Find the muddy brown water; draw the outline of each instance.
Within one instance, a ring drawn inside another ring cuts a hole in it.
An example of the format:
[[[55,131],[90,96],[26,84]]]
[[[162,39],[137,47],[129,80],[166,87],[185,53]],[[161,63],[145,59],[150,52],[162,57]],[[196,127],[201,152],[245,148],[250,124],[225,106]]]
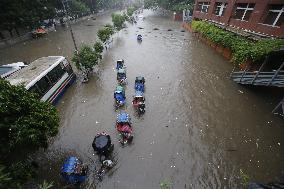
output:
[[[72,188],[64,184],[59,178],[60,168],[64,159],[69,155],[76,155],[89,165],[90,170],[88,180],[79,188],[133,189],[152,189],[160,188],[160,182],[169,182],[174,189],[189,188],[241,188],[239,175],[241,168],[253,181],[266,183],[283,179],[284,175],[284,120],[271,114],[277,100],[267,89],[244,87],[236,84],[229,79],[229,75],[232,69],[232,65],[188,32],[182,32],[181,23],[174,22],[167,18],[159,16],[149,11],[144,11],[146,19],[115,34],[113,43],[105,54],[97,74],[91,78],[88,84],[82,84],[78,81],[70,87],[58,104],[61,120],[60,133],[51,141],[48,150],[37,152],[37,159],[40,163],[39,177],[35,179],[35,183],[41,183],[44,179],[48,181],[54,181],[55,188]],[[45,38],[34,40],[5,49],[1,50],[1,63],[7,63],[24,60],[30,61],[42,56],[53,55],[63,55],[70,58],[73,48],[69,32],[65,29],[58,29],[57,33],[51,33]],[[115,68],[115,59],[125,59],[127,68],[128,84],[126,88],[127,104],[124,110],[131,115],[135,134],[133,143],[129,146],[121,147],[118,142],[119,136],[114,127],[117,112],[114,108],[113,91],[117,85]],[[93,154],[91,143],[95,134],[102,131],[106,131],[110,134],[115,145],[114,157],[117,162],[116,166],[105,176],[102,182],[97,182],[94,174],[98,159]],[[78,23],[73,26],[77,43],[85,42],[90,44],[95,41],[98,28],[111,20],[109,14],[93,20],[88,20]],[[131,105],[131,100],[134,93],[134,78],[139,75],[143,75],[146,79],[146,114],[140,117],[136,114]],[[143,35],[143,42],[138,44],[135,37],[138,33]]]

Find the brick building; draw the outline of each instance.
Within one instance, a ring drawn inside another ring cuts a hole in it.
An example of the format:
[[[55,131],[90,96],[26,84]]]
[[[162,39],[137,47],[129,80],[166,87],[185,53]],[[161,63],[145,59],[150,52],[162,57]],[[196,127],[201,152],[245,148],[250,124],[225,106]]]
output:
[[[193,19],[198,20],[205,20],[209,21],[226,28],[231,29],[241,30],[251,34],[259,36],[274,37],[284,38],[284,0],[195,0],[195,5],[193,15]]]

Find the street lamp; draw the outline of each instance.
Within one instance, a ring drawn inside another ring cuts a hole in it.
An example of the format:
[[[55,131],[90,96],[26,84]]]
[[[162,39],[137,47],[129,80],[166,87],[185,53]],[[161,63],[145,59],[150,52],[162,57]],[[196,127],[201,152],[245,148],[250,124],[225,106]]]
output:
[[[71,34],[72,40],[76,51],[78,54],[78,50],[74,36],[71,24],[68,22],[70,21],[69,18],[69,11],[68,13],[69,6],[68,1],[71,1],[69,0],[62,0],[61,3],[62,1],[63,8],[65,13],[67,17],[67,25],[68,25],[70,29],[69,29]]]

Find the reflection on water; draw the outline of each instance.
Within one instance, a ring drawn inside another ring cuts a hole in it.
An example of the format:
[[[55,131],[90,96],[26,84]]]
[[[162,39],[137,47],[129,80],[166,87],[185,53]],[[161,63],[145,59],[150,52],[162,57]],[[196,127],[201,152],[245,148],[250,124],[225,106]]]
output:
[[[69,89],[63,97],[58,106],[61,118],[60,134],[50,142],[50,146],[47,151],[38,153],[37,159],[41,160],[42,169],[38,181],[45,179],[54,181],[57,188],[62,188],[65,184],[60,182],[59,175],[61,163],[69,155],[77,155],[90,166],[90,174],[88,180],[81,188],[92,188],[96,185],[100,188],[133,188],[138,189],[153,188],[159,188],[159,183],[166,180],[172,183],[173,188],[240,188],[239,173],[241,169],[250,176],[253,181],[264,182],[276,181],[284,177],[284,153],[283,120],[272,115],[271,111],[277,101],[267,89],[243,87],[232,82],[228,77],[233,66],[189,33],[182,31],[181,24],[145,11],[146,19],[116,34],[111,48],[105,55],[100,67],[98,76],[92,77],[89,83],[85,85],[78,82]],[[43,55],[62,55],[70,57],[73,48],[68,31],[63,29],[44,38],[35,40],[1,51],[1,62],[10,62],[24,60],[32,60]],[[127,103],[125,110],[133,117],[134,139],[133,144],[123,148],[118,144],[119,136],[115,129],[116,112],[114,110],[113,94],[116,84],[115,60],[124,58],[127,67],[128,85],[126,89]],[[103,130],[110,134],[115,145],[115,158],[118,162],[114,169],[106,175],[102,182],[97,183],[94,176],[98,160],[93,154],[91,143],[95,135]],[[74,26],[76,40],[88,43],[94,43],[97,29],[110,20],[110,15],[101,17],[96,20],[85,21]],[[134,80],[137,75],[143,75],[146,79],[146,113],[141,117],[137,116],[131,104],[132,96],[134,92]],[[139,44],[136,40],[136,34],[143,34],[143,42]]]

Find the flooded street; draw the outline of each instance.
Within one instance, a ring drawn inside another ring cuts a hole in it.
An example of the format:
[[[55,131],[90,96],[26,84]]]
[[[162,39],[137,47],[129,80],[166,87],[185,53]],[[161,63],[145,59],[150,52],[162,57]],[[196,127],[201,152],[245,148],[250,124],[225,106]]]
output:
[[[182,32],[181,23],[160,16],[150,11],[144,11],[145,21],[139,20],[137,25],[132,25],[116,34],[109,50],[105,53],[97,74],[86,84],[82,84],[78,81],[68,89],[58,105],[61,118],[61,125],[59,134],[50,142],[49,149],[37,153],[41,168],[37,182],[48,181],[54,181],[55,188],[63,188],[64,184],[59,179],[60,168],[64,159],[69,155],[76,155],[89,165],[89,178],[80,188],[129,189],[155,189],[160,188],[160,182],[170,182],[173,189],[234,188],[241,188],[239,175],[241,170],[251,177],[251,181],[265,183],[284,179],[284,120],[270,113],[278,101],[265,89],[245,87],[235,84],[229,77],[233,65],[219,55],[213,50],[201,42],[189,32]],[[54,33],[50,33],[48,37],[23,43],[0,51],[1,58],[0,63],[9,63],[17,61],[30,61],[42,56],[55,55],[71,56],[73,49],[70,33],[65,29],[59,29]],[[123,109],[129,113],[132,118],[134,133],[134,139],[132,144],[121,147],[118,141],[120,137],[115,128],[116,114],[114,106],[113,92],[117,84],[115,67],[116,59],[125,59],[127,70],[128,84],[126,88],[127,104]],[[95,167],[98,163],[98,158],[94,154],[91,144],[95,135],[103,131],[109,132],[115,146],[114,157],[117,162],[116,166],[105,176],[102,182],[95,181]],[[109,14],[93,20],[87,20],[73,25],[76,41],[91,44],[95,42],[97,30],[103,25],[112,21]],[[146,77],[146,113],[140,117],[135,113],[131,103],[134,92],[134,79],[139,75]],[[143,43],[137,43],[136,35],[143,34]]]

